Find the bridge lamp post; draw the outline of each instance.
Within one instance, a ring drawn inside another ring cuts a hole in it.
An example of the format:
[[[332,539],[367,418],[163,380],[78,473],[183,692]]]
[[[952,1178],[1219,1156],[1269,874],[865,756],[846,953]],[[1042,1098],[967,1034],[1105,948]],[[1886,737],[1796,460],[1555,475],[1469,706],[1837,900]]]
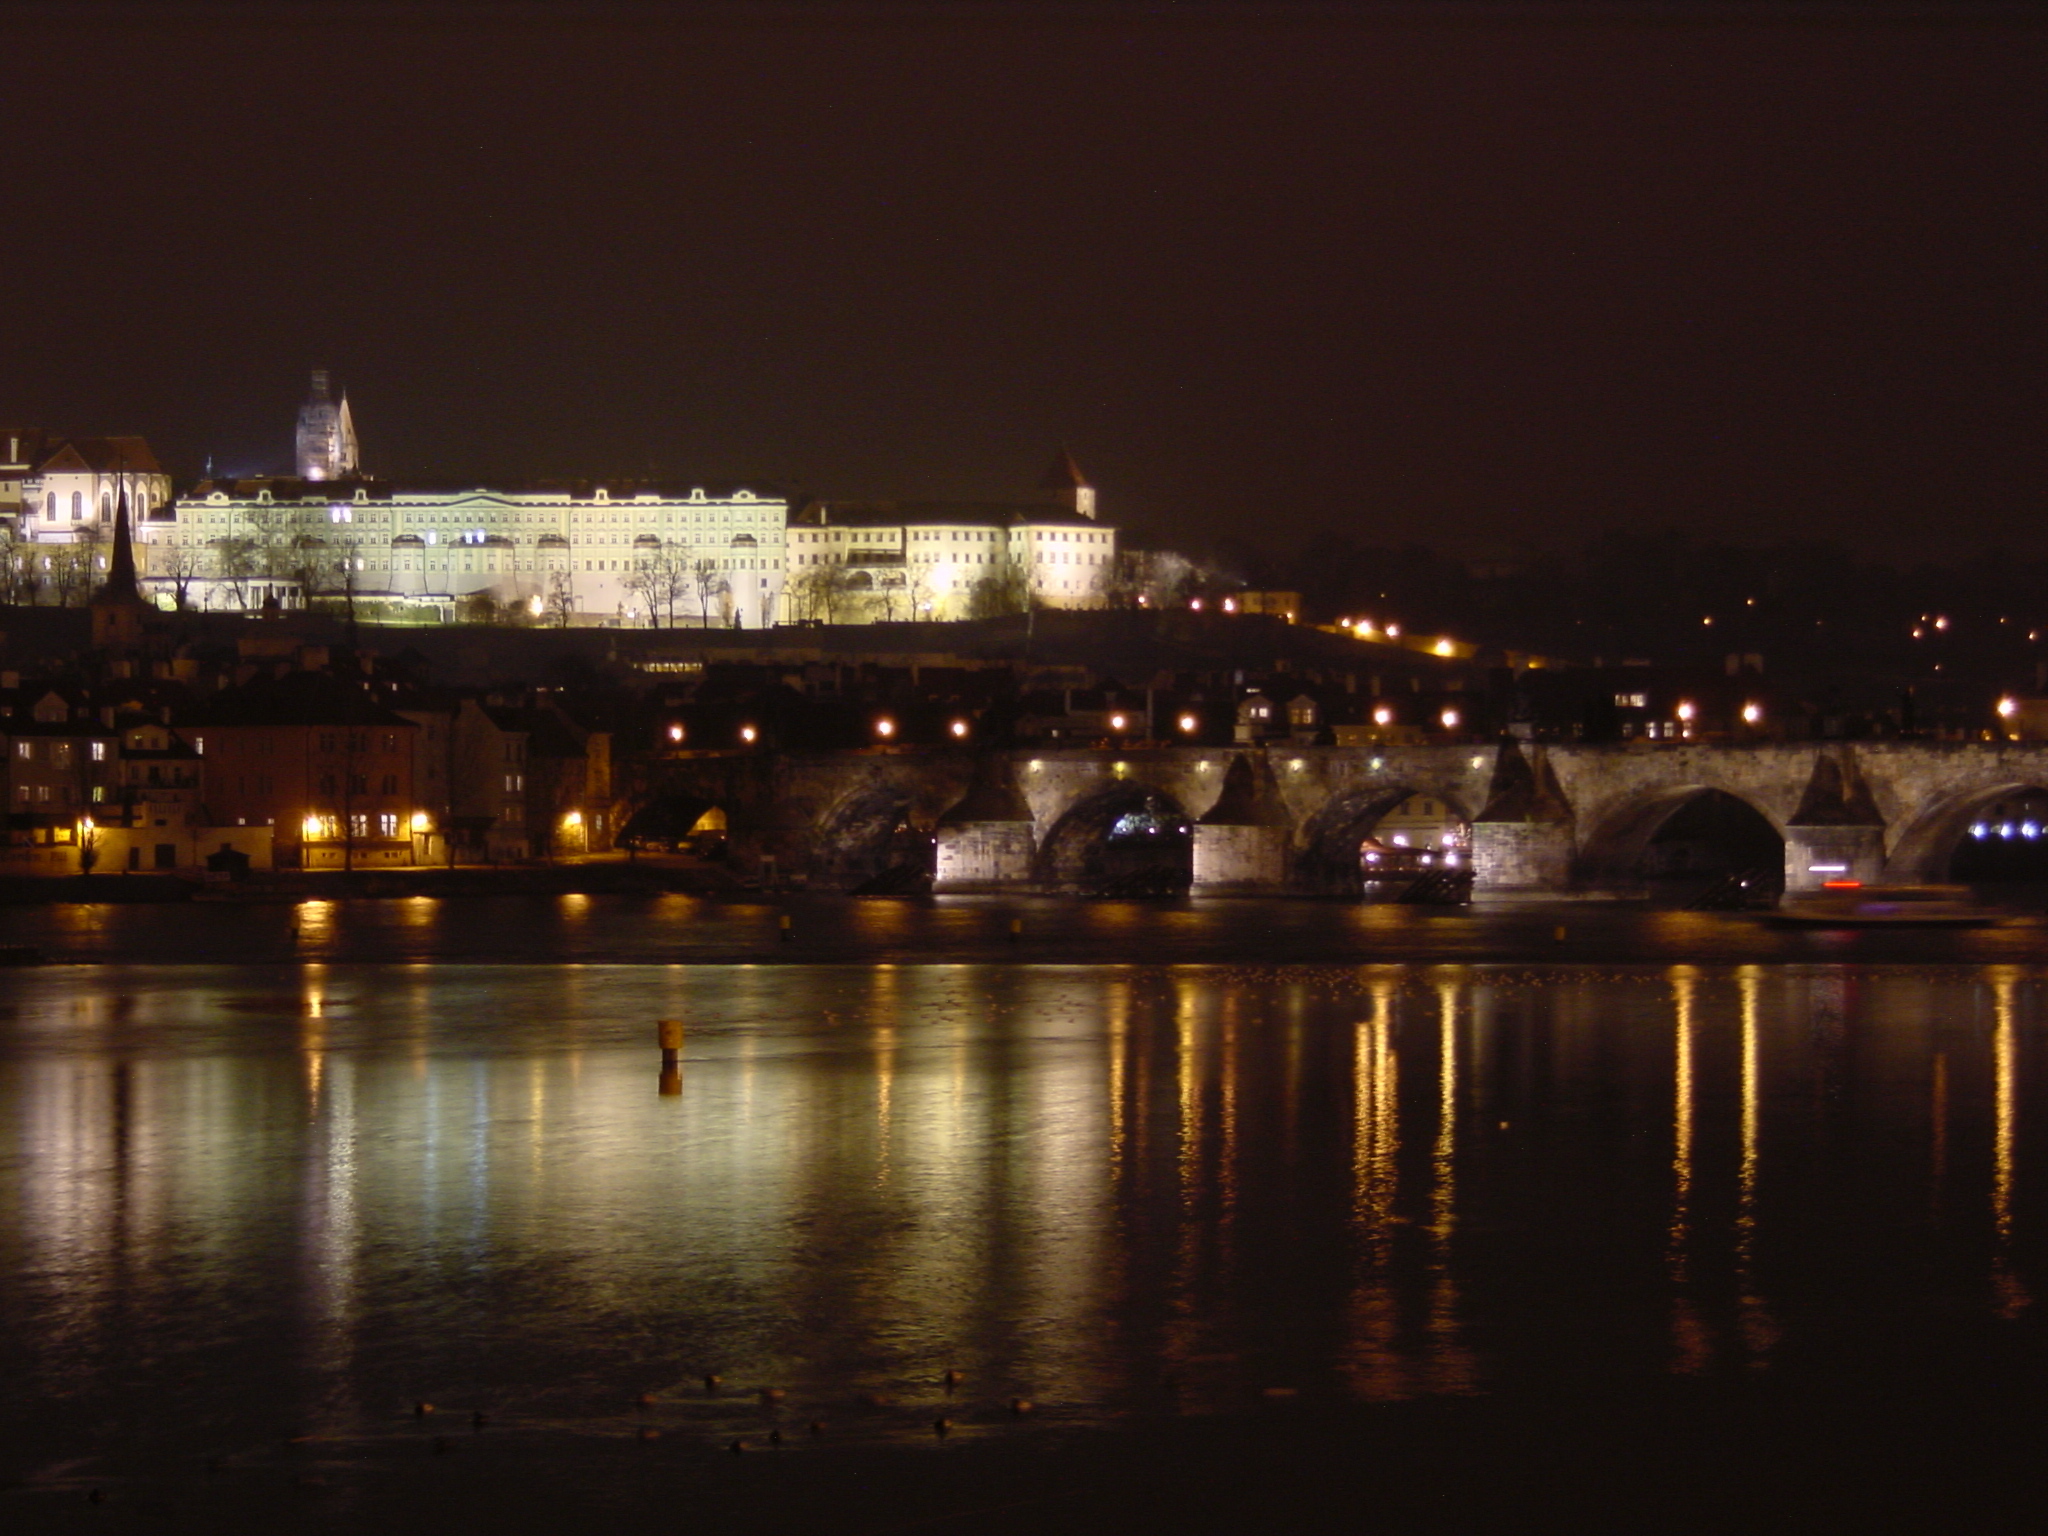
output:
[[[1690,700],[1682,701],[1677,705],[1676,714],[1680,724],[1682,737],[1690,738],[1693,733],[1693,724],[1697,712],[1696,707]]]
[[[1381,728],[1389,727],[1393,720],[1393,712],[1390,707],[1382,705],[1374,709],[1372,713],[1372,719],[1375,726]]]
[[[964,740],[969,733],[969,723],[964,719],[954,719],[949,726],[949,733],[955,740]]]
[[[1741,711],[1741,718],[1746,725],[1753,727],[1759,725],[1763,716],[1763,709],[1759,703],[1752,701],[1744,704]]]
[[[2004,695],[1999,698],[1996,705],[1996,712],[2005,728],[2004,733],[2009,739],[2017,739],[2017,732],[2012,729],[2012,724],[2018,713],[2019,707],[2017,699],[2010,695]]]
[[[742,743],[748,745],[754,744],[758,738],[758,730],[753,724],[745,724],[740,728],[739,735]]]
[[[680,723],[671,723],[667,729],[667,738],[672,745],[679,745],[685,740],[685,727]]]
[[[893,719],[887,716],[883,716],[876,719],[873,726],[876,737],[883,742],[888,742],[894,737],[896,730],[896,725]]]
[[[1199,728],[1199,718],[1192,713],[1183,713],[1178,718],[1177,724],[1178,728],[1183,735],[1192,736]]]
[[[1445,708],[1439,717],[1443,728],[1447,731],[1454,731],[1458,729],[1462,718],[1460,712],[1454,708]]]

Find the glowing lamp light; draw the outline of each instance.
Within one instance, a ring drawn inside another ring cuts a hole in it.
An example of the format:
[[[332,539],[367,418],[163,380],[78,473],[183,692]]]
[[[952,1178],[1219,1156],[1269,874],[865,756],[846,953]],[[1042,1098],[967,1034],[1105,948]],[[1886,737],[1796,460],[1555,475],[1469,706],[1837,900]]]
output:
[[[410,818],[410,827],[412,832],[416,834],[424,834],[431,831],[431,819],[426,811],[415,811]]]
[[[1237,611],[1237,605],[1235,599],[1229,598],[1225,598],[1222,604],[1223,611],[1227,613],[1233,613]]]
[[[317,838],[321,832],[321,820],[316,816],[309,815],[303,819],[301,827],[302,835],[308,839]]]
[[[1945,616],[1938,616],[1933,620],[1935,629],[1939,631],[1945,631],[1949,626],[1949,619]]]
[[[85,816],[80,819],[78,826],[81,832],[89,833],[95,830],[96,824],[91,816]]]
[[[581,827],[583,823],[583,818],[580,811],[572,810],[563,815],[562,822],[564,827],[573,830]]]
[[[1372,717],[1374,724],[1381,727],[1389,725],[1393,719],[1393,711],[1389,707],[1381,706],[1374,709]]]
[[[1361,620],[1351,627],[1355,636],[1362,639],[1372,638],[1376,632],[1371,620]]]
[[[1684,722],[1691,722],[1696,716],[1696,706],[1690,701],[1683,701],[1678,704],[1676,711],[1677,718]]]
[[[1444,729],[1449,730],[1456,729],[1462,720],[1459,711],[1454,708],[1447,708],[1440,714],[1440,720]]]
[[[1120,713],[1111,715],[1109,725],[1112,730],[1121,732],[1126,728],[1128,723],[1126,715]]]
[[[2018,711],[2018,701],[2008,694],[2000,698],[1996,706],[1996,711],[2001,718],[2010,720]]]
[[[1189,607],[1191,611],[1198,612],[1202,610],[1203,604],[1200,598],[1190,599]]]
[[[1742,720],[1747,724],[1754,725],[1760,722],[1763,714],[1762,706],[1754,702],[1744,703],[1741,713]]]
[[[885,740],[891,738],[895,734],[896,726],[894,721],[888,717],[881,717],[875,721],[874,728],[876,735]]]
[[[743,743],[751,744],[756,741],[758,734],[756,727],[751,724],[746,724],[741,727],[739,734]]]
[[[684,726],[679,723],[674,723],[669,726],[667,731],[668,739],[673,743],[680,743],[684,740],[685,734]]]
[[[963,719],[955,719],[950,723],[949,730],[951,735],[956,739],[963,739],[969,734],[969,726],[967,721]]]
[[[1385,633],[1389,639],[1395,639],[1399,638],[1401,631],[1399,625],[1391,623],[1385,626]]]
[[[529,601],[528,607],[531,615],[535,617],[541,617],[545,610],[544,599],[536,593]]]
[[[1179,716],[1177,724],[1180,731],[1184,734],[1193,734],[1198,728],[1199,722],[1196,716],[1191,713],[1185,713]]]
[[[1446,638],[1437,641],[1434,647],[1435,654],[1441,657],[1451,657],[1454,653],[1454,647],[1452,641]]]

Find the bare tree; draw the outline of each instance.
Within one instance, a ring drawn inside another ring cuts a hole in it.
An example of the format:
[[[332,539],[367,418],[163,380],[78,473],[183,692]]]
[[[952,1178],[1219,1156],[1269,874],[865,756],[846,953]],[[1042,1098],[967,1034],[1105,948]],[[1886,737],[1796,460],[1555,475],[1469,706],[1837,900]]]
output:
[[[264,567],[263,551],[257,539],[247,534],[233,534],[214,541],[212,547],[216,575],[226,583],[235,607],[248,609],[251,584]]]
[[[98,583],[99,532],[96,526],[88,524],[78,527],[70,544],[49,546],[45,564],[47,583],[58,607],[66,607],[85,603]]]
[[[805,568],[791,584],[790,589],[801,617],[831,623],[839,622],[842,611],[854,594],[852,573],[836,561]]]
[[[43,572],[41,561],[43,549],[29,540],[9,536],[0,546],[0,603],[12,606],[33,605],[42,586]]]
[[[549,573],[543,607],[544,620],[552,627],[567,628],[574,612],[573,579],[567,571],[558,570]]]
[[[1025,613],[1031,608],[1035,595],[1030,577],[1021,563],[1006,556],[999,556],[997,563],[968,590],[967,612],[970,618],[985,618]]]
[[[729,591],[729,581],[715,561],[705,556],[691,563],[688,572],[689,581],[699,609],[700,627],[709,628],[709,613],[712,602]]]
[[[188,609],[191,585],[205,574],[210,562],[203,546],[181,540],[175,543],[159,543],[151,546],[150,562],[154,574],[159,574],[170,582],[176,610],[182,613]]]

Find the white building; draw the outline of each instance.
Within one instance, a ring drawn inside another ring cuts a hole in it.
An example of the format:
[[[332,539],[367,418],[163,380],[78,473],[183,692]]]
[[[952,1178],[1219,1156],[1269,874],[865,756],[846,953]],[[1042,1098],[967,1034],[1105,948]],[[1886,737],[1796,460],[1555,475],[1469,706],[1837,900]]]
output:
[[[142,586],[163,606],[175,606],[181,587],[188,607],[252,610],[274,595],[285,607],[302,603],[307,590],[451,615],[461,600],[483,593],[547,619],[591,623],[729,626],[754,629],[774,622],[781,604],[787,502],[741,489],[716,494],[699,487],[650,487],[642,484],[544,486],[514,490],[413,488],[369,480],[264,479],[206,482],[136,525]]]
[[[19,490],[18,535],[39,543],[62,543],[111,541],[115,509],[125,491],[131,515],[138,520],[162,509],[171,496],[171,481],[142,437],[62,437],[12,431],[0,436],[0,447],[8,454],[4,473]]]
[[[1082,608],[1100,605],[1117,558],[1117,530],[1095,520],[1095,495],[1070,455],[1062,452],[1040,487],[1056,494],[1045,504],[920,504],[813,502],[804,507],[789,529],[786,619],[961,619],[987,610],[986,585],[1000,589],[997,606],[1016,606],[1026,599],[1045,607]]]

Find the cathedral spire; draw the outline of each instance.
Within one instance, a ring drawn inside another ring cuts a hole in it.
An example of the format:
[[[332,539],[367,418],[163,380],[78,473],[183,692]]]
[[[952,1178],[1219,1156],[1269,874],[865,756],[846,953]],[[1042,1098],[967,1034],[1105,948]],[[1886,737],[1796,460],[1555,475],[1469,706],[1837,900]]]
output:
[[[1095,515],[1094,490],[1081,470],[1069,449],[1063,445],[1040,484],[1042,489],[1051,489],[1072,497],[1072,510],[1092,519]]]
[[[139,588],[128,517],[128,499],[124,482],[117,502],[112,549],[106,580],[89,603],[93,648],[117,655],[138,651],[143,640],[143,614],[150,605]]]

